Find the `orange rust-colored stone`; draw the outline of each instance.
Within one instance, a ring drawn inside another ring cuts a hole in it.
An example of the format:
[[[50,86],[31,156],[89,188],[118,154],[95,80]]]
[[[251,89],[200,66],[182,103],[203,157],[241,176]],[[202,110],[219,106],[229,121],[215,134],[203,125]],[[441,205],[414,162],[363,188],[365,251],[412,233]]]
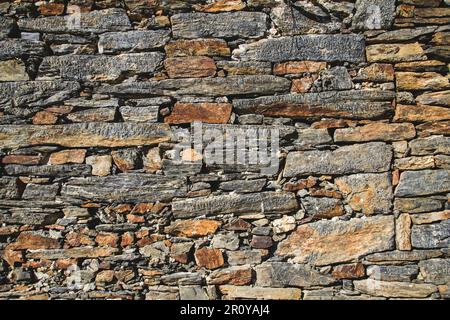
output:
[[[224,40],[218,39],[196,39],[194,40],[179,40],[170,42],[165,46],[165,50],[168,57],[193,56],[231,56],[231,51],[227,44]]]
[[[214,234],[220,226],[221,222],[213,220],[205,219],[200,219],[198,220],[180,220],[176,222],[165,228],[165,232],[169,233],[176,236],[185,237],[202,237],[207,235]]]
[[[193,7],[196,11],[212,13],[219,12],[232,11],[236,11],[244,9],[246,7],[245,3],[240,0],[220,0],[209,4],[201,5],[194,5]]]
[[[221,251],[218,249],[204,247],[195,251],[194,255],[196,263],[199,267],[203,267],[210,270],[219,268],[220,267],[224,264],[224,259]]]
[[[275,64],[273,72],[276,75],[299,74],[304,73],[314,73],[326,69],[327,65],[327,62],[304,61],[290,61],[286,62],[280,63]]]
[[[174,124],[190,123],[196,121],[207,123],[224,124],[228,122],[230,118],[232,110],[231,104],[227,103],[176,103],[170,115],[164,119],[165,123]]]
[[[56,249],[62,247],[57,239],[50,238],[33,232],[22,232],[18,237],[15,242],[11,243],[6,247],[10,250],[27,250],[48,249]]]
[[[99,246],[106,246],[113,247],[117,247],[117,242],[118,244],[119,237],[117,234],[111,233],[99,233],[96,238],[96,241]]]
[[[64,13],[64,7],[65,9],[64,3],[44,3],[39,6],[38,11],[41,15],[47,16],[51,16],[60,15]]]
[[[49,159],[48,164],[55,165],[65,164],[70,163],[80,164],[84,162],[86,154],[86,150],[84,149],[74,149],[70,150],[65,150],[57,152],[51,154]]]
[[[31,165],[35,165],[39,164],[42,158],[41,156],[37,155],[8,155],[4,157],[3,156],[2,163],[5,164],[14,164]]]
[[[354,263],[356,264],[351,264],[341,265],[334,267],[332,273],[333,277],[337,278],[338,279],[357,279],[361,278],[365,276],[365,268],[363,264],[361,263]]]
[[[170,78],[195,78],[215,76],[216,72],[216,65],[213,59],[208,57],[200,56],[198,57],[169,58],[164,61],[164,65],[167,73]]]
[[[35,114],[32,119],[33,124],[38,125],[47,125],[54,124],[58,121],[58,117],[53,113],[45,111],[40,111]]]

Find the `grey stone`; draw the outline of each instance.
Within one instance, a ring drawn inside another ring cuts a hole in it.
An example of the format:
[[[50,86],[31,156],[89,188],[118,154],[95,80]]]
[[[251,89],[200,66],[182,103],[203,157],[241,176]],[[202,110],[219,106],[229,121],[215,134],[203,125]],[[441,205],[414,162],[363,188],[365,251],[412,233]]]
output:
[[[322,86],[324,90],[347,90],[352,89],[353,85],[351,78],[348,72],[346,67],[337,66],[339,67],[335,67],[328,69],[324,70],[321,74]]]
[[[48,208],[13,208],[15,209],[10,209],[11,215],[0,215],[0,223],[12,224],[29,225],[47,225],[54,224],[62,215],[60,210]]]
[[[429,195],[450,192],[450,170],[423,170],[421,171],[406,171],[401,174],[399,183],[394,194],[398,197],[409,197]]]
[[[124,223],[120,224],[100,224],[95,226],[95,229],[100,232],[114,232],[116,233],[130,231],[134,231],[138,229],[138,225],[129,223]]]
[[[394,201],[394,210],[401,212],[410,213],[419,213],[437,211],[441,210],[443,206],[442,201],[436,199],[426,198],[396,198]]]
[[[180,300],[209,300],[209,298],[205,290],[200,286],[180,286],[179,288]]]
[[[362,280],[354,281],[355,289],[361,292],[368,294],[372,296],[380,296],[390,298],[424,298],[429,296],[438,290],[437,289],[436,285],[402,282],[396,282],[380,281],[372,279],[366,279]]]
[[[131,25],[125,10],[124,9],[112,9],[98,10],[86,13],[81,13],[78,20],[76,16],[77,15],[55,16],[40,18],[31,18],[19,19],[18,24],[19,28],[23,31],[30,31],[54,33],[71,33],[80,34],[99,33],[115,31],[125,31],[131,29]]]
[[[27,185],[22,196],[23,199],[33,200],[34,199],[44,200],[52,201],[50,200],[55,200],[57,194],[59,190],[59,184],[44,185],[32,184],[27,184]]]
[[[136,52],[162,48],[170,39],[170,31],[166,30],[133,30],[135,31],[122,32],[104,33],[99,36],[98,48],[100,54],[117,53],[115,52],[130,51]]]
[[[137,53],[123,54],[115,56],[104,56],[80,55],[52,56],[44,58],[39,70],[38,80],[58,79],[59,78],[68,80],[89,81],[113,81],[118,79],[124,74],[140,74],[153,73],[156,69],[161,64],[164,57],[163,53],[153,52],[148,53]]]
[[[397,250],[393,251],[377,253],[372,254],[365,257],[365,261],[366,261],[372,264],[377,263],[397,263],[412,262],[434,258],[442,256],[442,252],[438,250],[423,250],[401,251]]]
[[[411,155],[419,155],[442,154],[450,154],[450,137],[447,137],[440,135],[436,136],[432,136],[425,138],[421,138],[411,141],[409,145],[411,149]]]
[[[82,175],[80,176],[91,175],[91,166],[84,164],[66,164],[64,165],[41,165],[37,166],[15,165],[6,165],[4,169],[8,175],[22,176],[26,176],[53,177],[68,177]]]
[[[341,201],[339,199],[331,198],[322,198],[310,197],[302,198],[302,203],[305,208],[307,215],[313,217],[317,219],[326,218],[331,218],[335,216],[340,216],[344,214],[344,208]]]
[[[233,191],[241,193],[243,193],[260,192],[266,184],[266,179],[259,179],[255,180],[236,180],[228,181],[220,183],[219,188],[226,191]]]
[[[226,71],[228,75],[259,75],[257,74],[265,75],[263,74],[270,75],[272,72],[272,67],[271,63],[267,62],[255,61],[229,61],[223,60],[225,61],[218,61],[216,64],[218,68]]]
[[[39,42],[27,40],[17,39],[7,39],[0,42],[0,60],[3,60],[13,58],[20,58],[26,55],[42,56],[46,53],[45,44],[44,42]]]
[[[296,147],[304,149],[309,149],[316,146],[321,145],[332,144],[333,140],[329,133],[327,129],[312,129],[309,128],[305,129],[297,129],[297,138],[292,142]]]
[[[14,20],[11,18],[0,16],[0,39],[8,37],[16,27]]]
[[[258,250],[242,250],[238,251],[231,251],[227,252],[227,262],[231,265],[248,265],[246,264],[252,265],[261,263],[262,257],[262,253]]]
[[[231,250],[237,250],[239,247],[240,242],[238,236],[231,232],[230,233],[222,234],[216,234],[213,238],[211,243],[214,248],[224,249]]]
[[[389,170],[392,157],[392,148],[386,144],[378,142],[370,143],[346,146],[341,147],[334,151],[308,151],[290,152],[287,157],[285,169],[283,175],[285,177],[316,175],[340,175],[356,173],[369,173],[384,172]],[[352,156],[352,162],[348,158],[350,153]]]
[[[394,20],[395,14],[395,0],[357,0],[355,5],[356,9],[356,12],[353,18],[353,22],[352,24],[353,28],[360,30],[388,29],[392,26]]]
[[[203,95],[216,97],[229,95],[233,96],[270,94],[288,92],[290,89],[291,82],[283,78],[270,75],[249,75],[245,76],[232,76],[224,78],[174,79],[170,79],[159,81],[155,81],[128,83],[100,87],[98,92],[112,94],[119,96],[129,95],[148,96],[157,96],[166,95],[170,96],[189,95],[195,95],[193,96]]]
[[[419,225],[413,225],[411,232],[411,238],[412,246],[415,248],[433,249],[436,248],[448,248],[450,245],[450,220],[446,220],[439,223],[432,224],[426,225],[427,224]]]
[[[67,115],[67,119],[73,122],[113,122],[115,118],[116,112],[116,108],[94,108],[96,109],[80,110],[82,111],[73,112]]]
[[[419,270],[417,265],[393,266],[385,266],[379,265],[381,266],[369,266],[367,269],[367,275],[371,278],[376,280],[387,281],[402,281],[409,282],[416,278],[418,274]]]
[[[300,36],[265,39],[249,44],[242,45],[237,49],[233,51],[233,57],[245,60],[255,60],[275,62],[279,62],[293,60],[311,60],[332,62],[336,61],[365,62],[365,50],[364,37],[360,35],[349,34],[347,35],[306,35]]]
[[[233,106],[237,114],[262,114],[266,116],[283,116],[296,118],[327,117],[357,119],[374,119],[384,117],[392,113],[393,110],[391,102],[395,99],[395,93],[386,91],[374,90],[352,90],[350,91],[334,91],[318,93],[292,94],[260,97],[253,99],[237,99],[233,101]]]
[[[172,206],[172,210],[175,218],[182,218],[193,217],[201,215],[206,215],[210,216],[214,215],[230,213],[236,214],[257,213],[288,213],[296,210],[298,207],[294,194],[290,193],[276,192],[263,192],[251,194],[231,194],[182,200],[173,201]]]
[[[428,26],[426,27],[419,27],[412,29],[404,28],[396,30],[383,32],[378,34],[374,37],[370,37],[367,41],[370,43],[381,43],[398,42],[409,41],[424,35],[430,34],[436,31],[436,26]]]
[[[126,106],[122,106],[119,110],[125,122],[157,122],[159,113],[159,106],[138,107]]]
[[[268,262],[260,265],[255,268],[256,272],[256,285],[263,287],[301,287],[324,286],[330,285],[338,281],[329,275],[323,275],[309,266],[301,264],[295,264],[283,262]]]
[[[9,177],[4,176],[0,177],[0,199],[16,199],[20,197],[19,180],[17,177]]]
[[[255,38],[263,36],[266,30],[267,15],[259,12],[249,12],[240,11],[236,12],[231,12],[215,14],[199,13],[182,13],[171,16],[172,28],[172,33],[175,38],[188,38],[192,39],[206,37],[229,38],[237,37],[244,38]]]
[[[172,274],[164,275],[161,278],[161,282],[168,285],[193,285],[202,284],[202,277],[199,273],[191,272],[177,272]]]
[[[429,260],[420,261],[419,264],[420,270],[425,282],[437,284],[445,284],[450,282],[450,259],[431,259]]]

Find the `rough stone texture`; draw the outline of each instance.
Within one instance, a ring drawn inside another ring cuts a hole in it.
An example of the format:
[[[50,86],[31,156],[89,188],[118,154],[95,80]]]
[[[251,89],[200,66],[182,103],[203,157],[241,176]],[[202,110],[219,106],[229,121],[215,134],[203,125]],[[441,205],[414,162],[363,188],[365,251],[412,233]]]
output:
[[[155,300],[277,299],[332,300],[450,299],[449,261],[450,257],[450,84],[449,80],[450,16],[449,0],[362,0],[342,1],[320,0],[103,0],[31,1],[0,1],[0,299]]]

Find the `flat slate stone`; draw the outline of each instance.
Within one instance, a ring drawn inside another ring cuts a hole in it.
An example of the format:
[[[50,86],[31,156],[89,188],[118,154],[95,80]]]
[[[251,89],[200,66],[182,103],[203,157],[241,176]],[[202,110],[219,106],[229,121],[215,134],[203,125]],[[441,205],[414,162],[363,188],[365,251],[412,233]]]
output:
[[[235,99],[233,102],[233,107],[238,114],[261,114],[265,116],[301,118],[318,117],[330,117],[356,119],[372,119],[386,116],[393,113],[392,102],[395,98],[395,92],[375,90],[352,90],[350,91],[334,91],[318,93],[292,94],[260,97],[253,99]]]
[[[229,12],[216,14],[200,13],[182,13],[171,16],[172,28],[172,33],[175,38],[187,38],[192,39],[206,37],[229,38],[237,37],[244,38],[256,38],[264,35],[267,28],[267,15],[260,12]]]
[[[81,13],[79,20],[75,17],[70,15],[64,16],[55,16],[40,18],[31,18],[19,19],[18,24],[19,28],[23,31],[54,33],[79,33],[83,34],[92,33],[99,33],[115,31],[125,31],[131,29],[131,24],[125,10],[124,9],[112,9],[98,10],[86,13]]]
[[[357,0],[355,4],[356,9],[356,13],[353,17],[352,27],[359,30],[389,29],[392,25],[394,20],[396,7],[395,0]]]
[[[68,201],[77,200],[86,200],[104,202],[150,202],[170,200],[174,197],[181,197],[186,195],[187,191],[186,179],[181,178],[147,174],[132,174],[128,173],[111,176],[99,177],[74,178],[68,181],[63,187],[61,191],[61,196]]]
[[[6,39],[0,42],[0,60],[15,58],[20,58],[25,55],[30,56],[43,56],[46,52],[45,43],[40,41],[33,41],[21,39]]]
[[[411,243],[414,248],[428,249],[443,248],[448,248],[450,245],[450,220],[445,220],[439,223],[418,225],[413,225],[411,232]]]
[[[147,145],[152,145],[171,140],[172,136],[172,132],[167,124],[149,124],[127,123],[109,123],[94,122],[90,123],[42,126],[26,125],[6,125],[0,126],[0,148],[17,148],[35,145],[53,144],[68,147],[115,147]]]
[[[98,46],[100,54],[105,54],[131,50],[134,52],[162,48],[170,39],[170,30],[134,30],[136,31],[120,32],[112,32],[101,34],[99,38]]]
[[[91,174],[91,166],[84,164],[67,164],[65,165],[47,165],[37,166],[15,165],[6,165],[4,169],[7,174],[13,176],[27,176],[54,177],[61,177],[80,176],[78,175],[85,176]]]
[[[193,217],[201,215],[207,215],[211,216],[221,214],[232,213],[236,214],[257,213],[283,213],[294,212],[298,207],[297,201],[293,193],[275,192],[264,192],[252,194],[231,194],[182,200],[172,202],[172,210],[175,218],[182,218]]]
[[[431,260],[426,260],[419,262],[419,267],[424,277],[425,282],[437,284],[445,284],[450,282],[450,259],[429,259]]]
[[[373,143],[360,144],[341,147],[334,151],[317,151],[319,150],[308,151],[290,152],[287,157],[285,169],[283,175],[285,177],[316,175],[341,175],[357,173],[370,173],[385,172],[389,170],[392,157],[392,149],[389,145],[379,142],[371,142]],[[351,155],[351,161],[349,161],[349,155]]]
[[[1,177],[0,178],[0,199],[16,199],[20,197],[19,185],[19,181],[17,177],[11,177],[3,176]]]
[[[255,60],[275,62],[279,62],[293,60],[308,60],[334,62],[340,61],[355,62],[365,62],[365,44],[363,35],[350,34],[346,35],[341,34],[339,35],[306,35],[290,37],[284,37],[260,40],[254,43],[241,45],[239,48],[233,51],[233,57],[245,60]]]
[[[450,170],[422,170],[420,171],[406,171],[401,174],[399,183],[395,192],[395,196],[400,197],[409,197],[429,195],[450,192]]]

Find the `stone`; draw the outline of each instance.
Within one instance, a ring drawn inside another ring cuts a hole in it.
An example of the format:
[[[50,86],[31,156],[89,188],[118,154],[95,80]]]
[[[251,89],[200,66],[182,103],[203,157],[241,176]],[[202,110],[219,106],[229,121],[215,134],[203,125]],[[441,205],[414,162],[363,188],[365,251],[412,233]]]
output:
[[[266,179],[258,179],[256,180],[236,180],[221,182],[219,186],[219,189],[227,191],[234,191],[240,193],[246,193],[259,192],[263,189],[266,184]]]
[[[1,162],[4,164],[14,164],[33,165],[37,165],[41,163],[42,157],[43,156],[37,155],[5,155],[7,156],[3,157]]]
[[[425,138],[421,138],[414,140],[410,142],[411,154],[414,155],[422,155],[439,154],[441,153],[446,154],[450,153],[450,139],[441,135],[437,136],[432,136]]]
[[[283,216],[282,218],[274,220],[272,224],[274,233],[278,234],[290,232],[296,228],[296,221],[294,217],[292,216]]]
[[[270,236],[254,235],[253,234],[252,240],[250,244],[252,248],[261,249],[269,249],[273,244],[272,238]]]
[[[216,65],[213,59],[208,57],[198,56],[193,56],[191,57],[181,57],[169,58],[164,61],[165,70],[170,78],[193,78],[210,77],[216,75]]]
[[[434,258],[442,256],[442,252],[438,250],[420,250],[404,251],[400,251],[396,250],[396,251],[377,253],[368,256],[364,259],[370,263],[394,263],[398,262],[402,263],[410,261],[412,262]]]
[[[148,53],[131,53],[112,56],[100,55],[96,56],[90,55],[79,55],[55,56],[45,57],[39,68],[38,80],[61,79],[84,81],[116,81],[125,74],[147,74],[152,73],[159,67],[163,60],[163,54],[158,52],[150,52]]]
[[[187,192],[186,180],[182,178],[169,177],[147,174],[119,174],[114,176],[98,177],[74,178],[68,181],[63,187],[61,191],[61,196],[73,201],[80,200],[85,200],[105,202],[131,202],[158,201],[169,200],[176,196],[185,196]]]
[[[125,10],[113,8],[113,9],[98,10],[80,14],[78,24],[76,19],[73,15],[59,16],[55,16],[40,18],[31,18],[19,19],[18,24],[19,28],[23,31],[57,33],[82,33],[86,34],[91,33],[101,33],[113,31],[125,31],[131,29],[131,25]]]
[[[99,93],[113,94],[118,96],[125,95],[148,95],[152,96],[157,95],[172,95],[176,96],[181,95],[202,95],[215,97],[222,96],[229,96],[272,94],[280,92],[288,92],[292,83],[286,79],[269,75],[248,75],[246,76],[232,76],[224,78],[174,79],[134,83],[130,84],[126,83],[116,85],[106,86],[99,89]]]
[[[192,40],[181,40],[171,41],[165,46],[165,50],[168,57],[195,56],[222,56],[226,57],[231,55],[230,49],[225,41],[221,39],[194,39]]]
[[[429,212],[439,210],[442,208],[442,202],[436,199],[426,198],[396,198],[394,202],[394,209],[397,211],[409,213],[418,213]]]
[[[97,235],[95,239],[96,243],[100,246],[113,247],[113,248],[117,247],[118,242],[119,240],[119,236],[116,234],[112,233],[108,233],[102,232]]]
[[[116,116],[116,108],[97,108],[93,109],[83,110],[71,113],[67,115],[67,119],[73,122],[113,122]]]
[[[450,104],[450,90],[445,91],[435,92],[426,93],[419,95],[416,99],[417,102],[421,104],[428,105],[432,105],[447,106],[447,108]]]
[[[425,123],[416,126],[416,128],[421,135],[427,136],[435,134],[436,135],[441,135],[443,134],[448,135],[450,131],[450,121],[446,120],[447,121],[437,121]]]
[[[172,137],[172,133],[168,125],[164,124],[143,124],[121,123],[82,123],[80,124],[72,124],[47,126],[16,125],[12,126],[4,125],[0,126],[0,146],[3,148],[16,148],[44,144],[53,144],[68,147],[117,147],[147,145],[152,145],[169,141]]]
[[[94,258],[105,257],[113,255],[118,251],[118,249],[109,247],[79,247],[81,248],[59,249],[48,249],[30,250],[30,252],[26,254],[27,258],[32,259],[42,259],[55,260],[59,259],[80,258]]]
[[[171,114],[164,119],[164,123],[174,124],[191,123],[196,121],[200,122],[209,123],[224,124],[228,123],[231,115],[232,109],[232,105],[228,103],[184,103],[176,102],[171,113]]]
[[[388,123],[372,123],[360,127],[337,129],[334,135],[334,142],[357,142],[380,141],[389,141],[408,140],[413,138],[417,135],[413,124],[407,123],[392,124]]]
[[[346,35],[340,34],[338,35],[305,35],[290,37],[282,37],[269,39],[265,39],[249,44],[240,45],[239,48],[233,51],[233,56],[245,61],[252,60],[267,61],[276,63],[293,60],[310,60],[330,62],[337,61],[360,62],[365,61],[364,50],[365,48],[363,36],[351,34]]]
[[[227,252],[227,260],[228,264],[233,265],[246,265],[248,264],[253,265],[261,263],[262,257],[262,253],[258,250],[242,250],[240,251],[231,251]]]
[[[136,169],[140,160],[141,155],[138,149],[128,148],[127,149],[123,149],[112,151],[111,155],[115,165],[117,166],[119,170],[123,172],[127,172]]]
[[[417,225],[413,225],[411,232],[411,238],[412,246],[415,248],[433,249],[436,248],[447,248],[450,244],[450,220],[445,220],[438,223],[430,224]]]
[[[231,232],[232,233],[220,234],[215,234],[211,242],[212,247],[221,249],[232,250],[238,250],[240,242],[239,239],[235,234]]]
[[[316,73],[320,71],[325,70],[327,66],[327,62],[313,61],[286,61],[288,62],[276,63],[274,66],[273,71],[275,75],[284,76],[284,75],[293,74],[312,73]]]
[[[309,92],[312,87],[314,82],[314,78],[312,77],[302,77],[304,78],[297,79],[293,79],[292,81],[292,85],[291,92],[296,93],[304,93]]]
[[[51,177],[69,177],[81,175],[83,176],[91,174],[91,168],[89,165],[81,164],[65,164],[63,165],[42,165],[36,166],[14,165],[6,165],[4,169],[7,175],[20,176],[26,176]]]
[[[222,70],[226,71],[227,75],[262,75],[267,74],[265,75],[271,74],[272,67],[271,63],[267,62],[249,61],[217,61],[217,65],[218,69],[222,69]]]
[[[332,276],[337,279],[357,279],[362,278],[366,275],[366,271],[364,265],[361,263],[355,263],[353,264],[349,264],[339,265],[334,267],[332,272]]]
[[[49,158],[48,163],[50,165],[57,165],[66,164],[70,163],[79,164],[83,163],[85,159],[86,151],[85,149],[72,149],[68,150],[64,150],[52,153]]]
[[[58,121],[58,117],[53,113],[45,111],[41,111],[39,112],[38,112],[33,116],[32,123],[36,125],[47,125],[54,124]]]
[[[450,192],[450,171],[446,170],[423,170],[419,171],[406,171],[401,174],[399,184],[396,189],[395,196],[400,197],[409,197],[429,195]]]
[[[418,276],[419,270],[416,265],[394,266],[383,266],[378,265],[376,266],[369,266],[367,269],[367,274],[371,279],[383,281],[399,281],[410,282]]]
[[[419,264],[420,271],[423,277],[425,282],[429,283],[438,284],[447,284],[450,280],[450,259],[431,259],[429,260],[420,261]]]
[[[211,270],[216,269],[220,267],[224,264],[224,261],[222,253],[219,249],[208,248],[204,247],[195,251],[194,255],[196,263],[199,267],[204,267]]]
[[[181,200],[173,201],[172,206],[172,210],[175,218],[183,218],[194,217],[200,215],[207,215],[212,216],[220,214],[232,213],[238,215],[253,213],[288,213],[296,210],[298,206],[295,196],[291,193],[279,192],[263,192],[252,194],[230,194]]]
[[[118,109],[121,115],[125,122],[142,122],[146,123],[151,122],[158,122],[158,118],[160,106],[137,107],[133,106],[123,106]]]
[[[34,184],[30,183],[26,187],[22,195],[22,199],[26,199],[31,200],[38,199],[48,201],[54,201],[58,193],[60,188],[59,184],[45,185]]]
[[[320,74],[322,82],[322,87],[325,91],[340,90],[349,90],[353,88],[352,80],[346,68],[341,66],[337,66],[329,69],[323,70]]]
[[[256,274],[256,286],[265,287],[299,287],[328,286],[336,282],[336,279],[328,275],[323,275],[311,267],[301,264],[295,264],[283,262],[268,262],[260,265],[255,268]]]
[[[429,296],[438,290],[435,285],[425,284],[420,284],[404,282],[393,282],[381,281],[370,279],[360,280],[354,281],[355,289],[364,293],[369,294],[375,296],[380,296],[390,298],[424,298]]]
[[[396,72],[396,84],[398,89],[403,90],[407,90],[411,91],[418,90],[441,90],[450,88],[449,79],[437,73],[431,72],[413,73],[415,72]]]
[[[61,246],[57,239],[50,238],[39,233],[31,231],[25,231],[20,234],[15,241],[11,243],[7,246],[7,250],[27,250],[48,249],[59,249]]]
[[[55,209],[43,208],[17,208],[11,211],[11,215],[5,215],[0,216],[0,222],[3,223],[25,225],[33,225],[37,226],[44,225],[50,225],[56,222],[61,215],[59,210]]]
[[[218,14],[198,13],[184,13],[176,14],[171,17],[172,29],[173,36],[176,38],[183,38],[192,39],[206,37],[229,38],[237,37],[244,38],[255,38],[263,36],[266,30],[267,15],[259,12],[226,12]]]
[[[218,270],[211,272],[207,279],[207,283],[211,285],[222,285],[226,284],[240,286],[247,285],[251,283],[253,274],[252,270],[248,265],[244,266],[236,266]]]
[[[197,220],[179,220],[173,223],[169,226],[164,229],[165,232],[179,237],[186,237],[193,238],[202,237],[213,234],[217,231],[221,224],[221,222],[213,220],[203,219]]]
[[[396,159],[394,165],[397,168],[403,171],[412,170],[432,169],[436,167],[435,160],[436,159],[432,156],[426,156],[422,157],[412,157]]]
[[[394,249],[394,232],[395,227],[393,218],[388,216],[376,216],[371,218],[361,219],[355,218],[348,221],[329,221],[327,220],[301,225],[284,240],[280,242],[275,254],[284,257],[293,257],[292,261],[298,263],[307,263],[318,266],[351,261],[371,253]],[[320,245],[327,242],[327,246]]]
[[[334,151],[308,151],[290,152],[287,157],[283,176],[287,177],[315,175],[339,175],[357,173],[369,173],[384,172],[389,170],[390,164],[392,157],[392,152],[391,147],[383,143],[377,142],[363,144],[346,146],[341,147]],[[351,162],[348,161],[348,154],[353,154],[353,158]]]
[[[40,41],[34,41],[22,39],[7,39],[3,40],[0,40],[0,59],[3,60],[9,59],[20,58],[25,55],[36,56],[44,56],[46,52],[45,44]]]
[[[29,80],[29,76],[27,72],[26,73],[26,68],[22,61],[14,59],[11,60],[1,61],[0,62],[0,81],[25,81]]]
[[[401,213],[396,220],[396,248],[399,250],[408,251],[412,249],[411,242],[411,227],[412,223],[411,216],[407,213]]]
[[[376,44],[367,46],[366,49],[367,60],[369,63],[378,62],[385,62],[389,63],[404,62],[420,60],[426,60],[425,52],[420,44],[417,41],[416,43],[404,44]]]
[[[161,169],[162,167],[162,161],[159,148],[156,147],[154,148],[149,149],[143,160],[143,165],[145,172],[154,173]]]
[[[356,13],[353,17],[352,24],[353,29],[362,30],[389,29],[392,25],[394,20],[395,12],[395,0],[377,0],[373,1],[365,0],[357,0],[355,4],[356,9]]]
[[[434,106],[424,105],[402,105],[398,104],[396,107],[394,120],[399,122],[403,121],[414,122],[426,122],[431,121],[450,120],[450,112],[449,108],[445,107]]]
[[[446,211],[434,212],[411,215],[412,222],[417,225],[420,224],[429,224],[431,223],[440,221],[450,219],[450,211],[448,210],[444,210]]]
[[[154,49],[163,48],[170,39],[170,32],[167,30],[133,30],[135,31],[121,32],[112,32],[104,33],[99,36],[98,47],[99,54],[107,54],[128,51],[132,50],[133,52],[146,51]]]
[[[391,212],[391,204],[393,199],[393,195],[391,177],[390,173],[374,174],[371,173],[367,174],[358,174],[336,178],[335,183],[339,189],[347,198],[347,203],[354,211],[361,212],[366,216],[370,216],[376,214],[387,214]]]
[[[233,104],[236,113],[241,114],[263,114],[264,116],[275,117],[309,118],[312,117],[331,117],[353,119],[374,119],[384,117],[393,111],[391,102],[396,96],[392,93],[375,90],[352,90],[350,91],[333,91],[318,93],[290,94],[286,95],[268,96],[251,99],[234,99]]]
[[[389,82],[394,81],[394,76],[395,74],[393,66],[390,64],[376,63],[372,64],[359,70],[357,78],[364,81],[379,82]]]
[[[92,175],[97,176],[106,176],[110,174],[112,165],[112,157],[109,155],[93,155],[95,156],[90,156],[86,158],[86,164],[88,164],[92,166]]]
[[[198,301],[205,300],[209,300],[209,299],[207,294],[203,288],[199,286],[180,286],[179,288],[180,300],[200,300]]]
[[[205,12],[211,12],[209,13],[228,11],[238,11],[243,9],[246,7],[245,3],[240,0],[220,0],[209,4],[201,5],[193,5],[193,7],[196,11]]]
[[[302,204],[306,211],[307,215],[312,217],[315,219],[329,219],[334,217],[341,216],[345,214],[344,208],[341,201],[337,199],[331,198],[322,198],[310,197],[306,197],[302,199]]]
[[[221,293],[225,295],[227,299],[231,300],[240,299],[265,300],[300,300],[301,296],[301,289],[293,288],[264,288],[249,286],[241,286],[223,285],[218,287]]]
[[[60,15],[64,13],[65,7],[63,3],[45,3],[47,4],[43,4],[38,7],[38,12],[43,15],[46,16],[53,16]]]

